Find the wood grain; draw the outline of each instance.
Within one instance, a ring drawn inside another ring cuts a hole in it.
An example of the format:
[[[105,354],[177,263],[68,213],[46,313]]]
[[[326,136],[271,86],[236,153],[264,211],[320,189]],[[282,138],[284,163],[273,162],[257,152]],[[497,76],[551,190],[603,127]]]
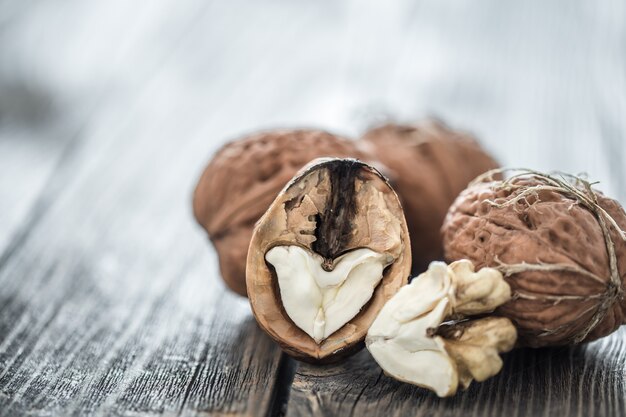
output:
[[[14,238],[0,268],[0,415],[187,415],[208,414],[267,415],[280,391],[281,351],[256,327],[246,300],[226,292],[216,272],[215,256],[207,248],[206,239],[192,221],[190,206],[191,188],[204,159],[214,145],[199,133],[179,147],[179,136],[189,134],[179,127],[185,120],[201,130],[205,116],[194,108],[204,95],[189,96],[177,109],[188,116],[171,120],[159,119],[159,112],[169,112],[169,102],[157,101],[164,92],[173,97],[184,92],[168,82],[172,72],[178,69],[174,55],[165,47],[160,68],[150,70],[132,90],[100,100],[92,118],[86,117],[76,140],[59,163],[40,194],[36,222],[26,215],[22,232]],[[183,27],[176,47],[184,47],[190,27]],[[17,186],[28,187],[29,183],[16,181]]]
[[[286,416],[321,416],[334,415],[349,416],[372,415],[401,416],[511,416],[598,415],[621,416],[626,412],[624,336],[626,332],[622,329],[614,335],[595,343],[585,346],[542,349],[521,349],[504,355],[504,368],[497,376],[483,383],[473,383],[468,390],[450,398],[441,399],[429,391],[399,382],[383,374],[366,350],[340,365],[328,366],[298,365],[292,387]]]
[[[190,148],[179,148],[173,139],[162,136],[157,149],[151,147],[154,135],[128,142],[121,136],[103,146],[96,140],[87,140],[75,151],[60,175],[50,187],[56,191],[43,216],[5,261],[0,270],[0,415],[63,415],[114,414],[156,413],[192,415],[200,413],[264,415],[272,404],[281,353],[257,327],[250,315],[247,301],[226,292],[206,258],[207,251],[204,239],[189,239],[196,231],[189,212],[189,185],[180,186],[194,175],[187,159]]]

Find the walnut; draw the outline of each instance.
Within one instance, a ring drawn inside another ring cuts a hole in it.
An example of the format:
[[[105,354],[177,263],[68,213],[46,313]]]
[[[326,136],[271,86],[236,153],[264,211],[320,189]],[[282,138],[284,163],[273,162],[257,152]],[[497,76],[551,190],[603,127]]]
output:
[[[626,214],[619,203],[594,190],[588,181],[566,174],[550,175],[522,169],[506,181],[494,180],[490,173],[479,178],[460,194],[448,214],[442,229],[446,259],[451,260],[467,258],[479,268],[486,266],[496,268],[503,273],[513,292],[512,300],[500,307],[497,313],[512,320],[518,329],[520,345],[535,347],[586,342],[605,336],[617,329],[626,320],[626,305],[623,288],[626,270]]]
[[[387,302],[368,331],[366,345],[373,357],[386,373],[397,379],[432,390],[440,397],[453,395],[459,386],[467,388],[472,380],[483,381],[499,372],[503,365],[498,353],[509,351],[513,348],[516,338],[516,330],[510,320],[500,317],[485,317],[473,320],[469,316],[491,312],[498,306],[510,299],[511,292],[501,273],[494,269],[484,268],[476,273],[471,262],[463,259],[448,266],[442,262],[432,262],[426,272],[414,279]]]
[[[262,216],[281,189],[306,163],[315,158],[325,156],[348,157],[363,157],[354,142],[320,130],[278,130],[253,134],[227,144],[217,152],[202,174],[195,189],[193,200],[193,210],[196,219],[206,230],[218,253],[222,278],[231,289],[241,295],[246,295],[245,276],[246,255],[255,222]]]
[[[401,206],[395,193],[381,174],[371,166],[354,159],[325,158],[312,161],[279,194],[255,227],[248,252],[246,275],[248,294],[253,312],[259,324],[285,351],[298,359],[315,362],[329,362],[349,354],[360,348],[368,328],[386,301],[406,283],[410,274],[411,256],[408,231]]]
[[[430,121],[415,125],[386,124],[366,132],[361,140],[366,146],[366,150],[380,160],[386,167],[383,172],[388,176],[392,185],[398,194],[404,207],[412,242],[413,260],[413,272],[422,272],[431,261],[443,259],[443,247],[439,231],[448,209],[458,195],[476,176],[498,166],[497,162],[482,149],[476,140],[464,133],[452,130],[439,121]]]

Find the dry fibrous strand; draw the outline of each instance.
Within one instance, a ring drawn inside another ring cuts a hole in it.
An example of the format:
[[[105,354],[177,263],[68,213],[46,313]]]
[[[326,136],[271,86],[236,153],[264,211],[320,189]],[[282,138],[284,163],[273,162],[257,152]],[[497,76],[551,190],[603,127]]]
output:
[[[358,160],[330,158],[315,160],[294,177],[280,193],[256,225],[249,247],[246,271],[248,294],[253,312],[261,328],[277,341],[286,352],[299,359],[315,362],[329,362],[347,355],[360,348],[368,328],[381,307],[409,279],[411,260],[409,236],[401,206],[395,193],[382,175],[374,168]]]
[[[497,162],[489,155],[471,135],[450,128],[438,120],[430,120],[415,124],[398,124],[390,123],[371,129],[361,139],[367,150],[385,165],[384,172],[389,178],[403,205],[412,241],[414,273],[423,272],[431,261],[443,259],[443,248],[440,230],[448,209],[458,194],[477,176],[498,166]]]
[[[590,182],[582,178],[562,173],[548,174],[526,169],[512,171],[508,180],[494,179],[493,174],[501,176],[501,169],[480,177],[461,193],[450,210],[442,229],[446,258],[451,261],[465,258],[471,260],[478,268],[486,266],[496,268],[503,273],[513,292],[512,299],[498,309],[497,313],[512,320],[519,331],[519,344],[534,347],[580,343],[606,336],[618,328],[626,320],[626,303],[624,297],[624,281],[626,274],[626,214],[618,202],[595,190]]]
[[[347,157],[362,158],[363,154],[351,140],[320,130],[303,129],[291,130],[284,129],[257,133],[232,141],[221,148],[214,156],[202,174],[194,191],[193,206],[195,218],[207,232],[219,256],[221,275],[228,287],[239,294],[246,296],[245,271],[247,251],[255,222],[262,216],[278,193],[293,176],[306,164],[311,160],[319,157]]]

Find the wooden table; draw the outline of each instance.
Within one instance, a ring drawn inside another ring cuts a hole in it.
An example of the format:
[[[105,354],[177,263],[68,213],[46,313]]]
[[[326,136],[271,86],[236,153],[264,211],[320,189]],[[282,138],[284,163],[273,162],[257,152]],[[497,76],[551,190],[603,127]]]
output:
[[[498,376],[450,399],[439,399],[426,391],[386,378],[365,350],[340,365],[318,367],[292,361],[257,327],[246,300],[227,291],[221,282],[215,253],[191,216],[190,197],[195,181],[211,154],[227,139],[250,130],[280,126],[317,126],[355,136],[372,122],[392,115],[407,121],[434,114],[454,125],[472,130],[504,164],[589,173],[606,192],[626,203],[626,8],[623,2],[544,1],[508,2],[499,1],[253,1],[155,0],[148,2],[67,0],[56,2],[17,1],[0,2],[0,416],[314,415],[489,416],[626,416],[626,330],[586,346],[515,351],[505,356],[505,367]]]

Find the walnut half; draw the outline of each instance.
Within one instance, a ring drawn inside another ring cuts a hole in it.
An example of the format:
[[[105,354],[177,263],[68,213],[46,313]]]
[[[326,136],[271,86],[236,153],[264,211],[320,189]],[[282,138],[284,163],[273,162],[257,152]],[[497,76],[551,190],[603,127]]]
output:
[[[255,227],[248,252],[246,279],[251,306],[258,323],[288,353],[302,360],[327,362],[346,355],[361,347],[368,328],[386,301],[406,283],[410,273],[411,259],[409,236],[402,209],[395,193],[382,175],[373,167],[354,159],[325,158],[312,161],[282,190]]]

